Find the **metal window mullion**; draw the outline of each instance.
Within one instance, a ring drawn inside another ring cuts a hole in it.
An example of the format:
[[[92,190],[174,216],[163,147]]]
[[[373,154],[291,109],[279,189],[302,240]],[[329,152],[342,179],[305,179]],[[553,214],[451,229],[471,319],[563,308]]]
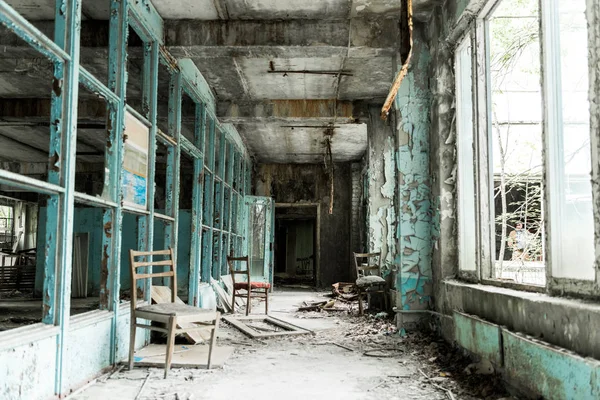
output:
[[[216,119],[211,117],[209,127],[209,137],[208,150],[208,154],[205,154],[205,157],[207,157],[208,164],[208,168],[213,172],[213,177],[216,173],[215,168],[215,136],[217,128],[216,125]]]
[[[139,241],[146,246],[138,248],[141,250],[152,251],[154,248],[154,236],[155,214],[154,204],[155,192],[155,186],[157,139],[157,115],[159,52],[158,43],[155,41],[150,44],[150,53],[145,52],[144,61],[144,76],[143,80],[144,88],[144,97],[148,104],[148,119],[150,123],[149,135],[148,162],[147,195],[147,209],[149,213],[146,217],[141,217],[142,222],[138,229],[138,235],[145,235],[145,241]],[[151,279],[146,279],[143,283],[144,298],[147,302],[151,302],[151,291],[152,283]],[[146,267],[146,273],[152,273],[152,266]],[[146,261],[152,261],[152,257],[148,256]],[[149,333],[146,338],[149,339]]]
[[[544,148],[542,155],[545,181],[542,187],[545,187],[543,200],[546,205],[544,215],[546,222],[546,266],[547,288],[551,289],[554,270],[560,265],[562,258],[562,250],[560,232],[562,232],[562,211],[564,207],[563,195],[564,191],[564,168],[562,156],[564,147],[563,142],[561,87],[560,30],[558,11],[558,4],[556,0],[550,0],[541,3],[541,39],[542,93],[544,116],[543,131],[542,136]]]
[[[44,312],[45,322],[60,326],[57,342],[55,392],[60,396],[66,391],[65,359],[67,355],[67,337],[69,326],[71,287],[73,222],[74,218],[74,189],[77,134],[77,114],[79,79],[80,24],[81,18],[81,0],[66,0],[62,2],[57,2],[55,9],[55,43],[68,54],[70,59],[64,64],[62,84],[55,79],[53,93],[61,93],[52,102],[53,124],[60,125],[51,132],[51,147],[58,156],[54,165],[59,167],[55,174],[49,175],[49,179],[58,181],[54,183],[64,187],[65,192],[57,196],[57,202],[53,202],[53,209],[47,207],[47,227],[54,225],[58,228],[57,237],[48,239],[55,241],[56,267],[53,271],[46,268],[46,273],[58,275],[55,281],[55,298],[48,301],[55,306],[54,312]],[[45,286],[45,294],[49,288]]]
[[[231,142],[227,141],[227,156],[228,154],[227,161],[225,167],[226,170],[225,175],[225,181],[229,186],[229,187],[233,188],[233,174],[234,166],[235,148]]]
[[[101,308],[113,311],[111,332],[110,361],[112,365],[117,362],[117,331],[119,315],[120,289],[120,261],[122,214],[122,177],[121,168],[123,160],[123,132],[125,121],[125,107],[126,81],[128,20],[127,11],[127,2],[111,2],[111,8],[109,24],[109,56],[108,61],[109,67],[108,88],[115,93],[119,100],[111,134],[111,146],[107,151],[110,155],[110,162],[109,183],[111,187],[112,200],[117,203],[117,207],[112,210],[105,211],[103,217],[101,276],[106,276],[106,283],[101,278]]]
[[[167,195],[166,208],[165,213],[174,218],[173,222],[165,227],[165,242],[177,252],[178,230],[179,194],[181,141],[179,140],[181,128],[181,105],[182,99],[181,76],[178,72],[171,75],[169,97],[169,111],[168,120],[169,132],[177,142],[177,146],[169,146],[168,151],[167,168],[166,187]]]
[[[221,273],[221,261],[222,231],[223,220],[222,216],[223,208],[223,187],[222,182],[215,180],[214,185],[214,196],[213,227],[217,230],[213,230],[213,263],[212,267],[213,273],[213,278],[219,280]]]
[[[474,78],[476,104],[474,118],[477,122],[475,127],[476,149],[475,147],[476,161],[475,168],[477,185],[476,189],[477,203],[476,221],[478,226],[477,247],[479,253],[477,258],[479,279],[487,279],[491,277],[495,260],[493,238],[494,240],[493,177],[492,143],[490,139],[491,125],[491,105],[489,59],[489,31],[487,21],[483,19],[477,19],[475,30],[475,44],[473,48],[475,53]]]
[[[202,216],[203,170],[203,158],[193,160],[194,168],[194,174],[192,200],[191,224],[191,243],[190,254],[189,277],[188,302],[190,305],[199,306],[200,303],[199,294],[200,269],[202,253],[201,244],[202,222],[201,220]]]
[[[592,200],[594,205],[600,204],[600,130],[596,127],[600,126],[600,102],[597,100],[600,95],[600,73],[597,72],[600,64],[600,3],[596,1],[588,1],[586,11],[586,15],[588,23],[588,43],[589,51],[588,70],[590,71],[589,90],[589,98],[597,101],[590,101],[590,139],[592,170]],[[600,225],[596,221],[595,226],[595,261],[596,274],[595,287],[595,295],[600,295]],[[593,209],[594,214],[597,216],[600,210],[596,205]]]
[[[66,62],[72,60],[72,54],[66,47],[62,46],[64,43],[64,38],[57,41],[53,41],[5,2],[0,1],[0,22],[19,37],[25,41],[37,51],[55,62]],[[61,7],[66,2],[62,1]]]
[[[23,175],[5,170],[0,169],[0,183],[1,183],[36,192],[51,195],[64,193],[65,189],[57,184],[46,182]]]
[[[249,159],[245,162],[247,163],[245,173],[245,193],[247,194],[251,194],[251,163]]]
[[[108,104],[118,104],[119,100],[115,93],[113,92],[93,75],[88,71],[84,67],[80,66],[80,71],[79,80],[81,84],[89,90],[97,94],[105,99]]]
[[[191,248],[188,298],[191,305],[200,306],[199,285],[202,273],[202,222],[203,204],[204,182],[204,156],[202,153],[202,157],[194,159],[194,177],[192,203],[192,221]],[[195,108],[194,137],[194,145],[203,152],[203,145],[206,113],[204,105],[200,103],[196,103]]]

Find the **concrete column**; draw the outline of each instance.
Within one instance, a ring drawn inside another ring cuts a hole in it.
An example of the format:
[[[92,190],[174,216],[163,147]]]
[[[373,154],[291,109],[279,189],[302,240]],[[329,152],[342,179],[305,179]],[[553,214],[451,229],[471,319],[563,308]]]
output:
[[[396,227],[396,212],[394,202],[396,191],[395,144],[395,128],[391,122],[381,120],[380,116],[381,106],[369,106],[368,136],[368,216],[367,220],[368,232],[368,252],[381,252],[384,275],[393,268],[396,251],[395,231]]]
[[[397,306],[404,310],[430,309],[432,290],[432,236],[437,236],[438,226],[435,209],[436,200],[432,202],[431,190],[433,183],[429,165],[430,149],[430,110],[431,96],[428,77],[430,58],[430,53],[423,35],[423,26],[415,23],[413,54],[408,74],[400,87],[395,105],[397,141],[398,205],[399,214],[396,236],[398,242],[395,263],[398,267],[396,278],[396,286],[400,294],[397,299]]]

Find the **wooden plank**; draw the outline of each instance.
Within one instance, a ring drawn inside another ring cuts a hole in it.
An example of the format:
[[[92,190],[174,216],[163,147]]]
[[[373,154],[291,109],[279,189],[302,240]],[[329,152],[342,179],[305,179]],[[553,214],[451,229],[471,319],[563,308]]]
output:
[[[211,279],[211,285],[213,289],[216,293],[219,301],[222,307],[225,312],[231,312],[231,305],[232,299],[228,298],[227,294],[224,290],[220,285],[219,282],[212,278]]]
[[[225,288],[228,294],[232,299],[233,295],[233,280],[231,275],[222,275],[221,277],[221,281],[225,286]],[[245,304],[243,300],[240,296],[236,296],[236,307],[240,308],[244,308]],[[235,313],[235,310],[232,311]]]
[[[171,303],[171,291],[169,287],[163,286],[158,286],[152,285],[151,294],[152,301],[157,304],[166,303]],[[184,335],[192,344],[200,343],[204,342],[208,340],[210,336],[210,330],[206,331],[192,331],[184,333]],[[185,329],[185,328],[196,327],[197,325],[193,323],[178,323],[177,327]],[[177,295],[175,303],[180,304],[185,304]]]
[[[242,317],[232,316],[224,316],[223,319],[250,337],[258,339],[279,336],[285,336],[307,334],[311,334],[314,332],[311,331],[269,316],[247,316]],[[260,321],[272,324],[288,330],[281,332],[260,332],[245,324],[244,321]]]

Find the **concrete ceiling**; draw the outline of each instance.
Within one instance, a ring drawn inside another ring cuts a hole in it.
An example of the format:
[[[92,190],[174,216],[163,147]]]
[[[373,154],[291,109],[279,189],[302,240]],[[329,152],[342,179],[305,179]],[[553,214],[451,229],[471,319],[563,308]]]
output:
[[[324,140],[330,136],[334,160],[339,162],[360,160],[367,147],[366,121],[363,117],[366,104],[383,102],[394,76],[394,60],[400,45],[399,17],[401,0],[152,0],[165,22],[165,45],[174,56],[191,58],[214,90],[218,103],[218,115],[222,122],[233,122],[258,162],[291,163],[322,163],[325,151]],[[13,99],[37,98],[42,105],[48,102],[52,73],[50,66],[18,39],[4,30],[0,36],[4,51],[0,57],[0,98]],[[108,27],[108,1],[83,0],[82,65],[106,83]],[[1,159],[28,149],[34,152],[21,157],[22,161],[42,160],[47,150],[47,140],[39,135],[46,127],[13,126],[15,117],[30,114],[43,121],[50,117],[33,111],[15,113],[15,108],[0,106],[0,147],[5,147]],[[53,32],[54,0],[8,0],[10,4],[49,36]],[[134,79],[141,71],[139,44],[130,34],[128,100],[133,106],[140,97],[141,81]],[[102,148],[102,140],[93,140],[100,131],[81,129],[81,151],[90,163],[102,160],[93,154]],[[415,0],[416,15],[426,15],[437,0]],[[162,74],[163,84],[167,86],[167,77]],[[82,97],[93,96],[82,91]],[[46,109],[36,104],[35,110]],[[84,112],[82,120],[89,118]]]
[[[222,120],[234,123],[251,151],[259,162],[287,163],[322,163],[325,152],[323,144],[328,136],[328,127],[335,126],[332,140],[334,162],[361,160],[367,146],[367,126],[353,102],[383,102],[394,76],[393,64],[400,42],[399,20],[401,0],[299,0],[295,1],[277,0],[207,0],[197,1],[155,0],[154,4],[166,22],[166,45],[175,56],[191,58],[205,77],[221,103],[219,115]],[[349,103],[344,110],[339,110],[335,102]]]

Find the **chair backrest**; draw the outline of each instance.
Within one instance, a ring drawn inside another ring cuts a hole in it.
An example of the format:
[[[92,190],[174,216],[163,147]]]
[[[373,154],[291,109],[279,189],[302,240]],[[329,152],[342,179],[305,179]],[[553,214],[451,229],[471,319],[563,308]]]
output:
[[[227,261],[232,279],[232,282],[235,287],[235,280],[236,282],[235,275],[246,275],[246,281],[250,283],[250,277],[249,258],[248,256],[236,257],[231,256],[227,256]],[[246,262],[246,270],[235,270],[235,262]]]
[[[353,253],[354,255],[355,265],[357,273],[357,278],[364,276],[372,275],[376,275],[381,276],[381,252],[375,253]],[[366,263],[361,262],[362,259],[366,259]],[[372,260],[377,257],[376,261]]]
[[[177,295],[177,285],[175,256],[172,247],[167,250],[153,251],[146,252],[130,250],[131,285],[132,283],[131,296],[131,305],[132,309],[135,309],[137,300],[137,281],[141,279],[149,279],[163,277],[170,277],[171,295],[171,302],[175,303]],[[139,273],[136,271],[140,268],[150,267],[151,266],[159,266],[163,267],[168,266],[170,270],[166,271],[153,273]],[[152,261],[136,261],[136,257],[152,257]],[[156,260],[153,256],[167,256],[166,259],[160,260]]]

